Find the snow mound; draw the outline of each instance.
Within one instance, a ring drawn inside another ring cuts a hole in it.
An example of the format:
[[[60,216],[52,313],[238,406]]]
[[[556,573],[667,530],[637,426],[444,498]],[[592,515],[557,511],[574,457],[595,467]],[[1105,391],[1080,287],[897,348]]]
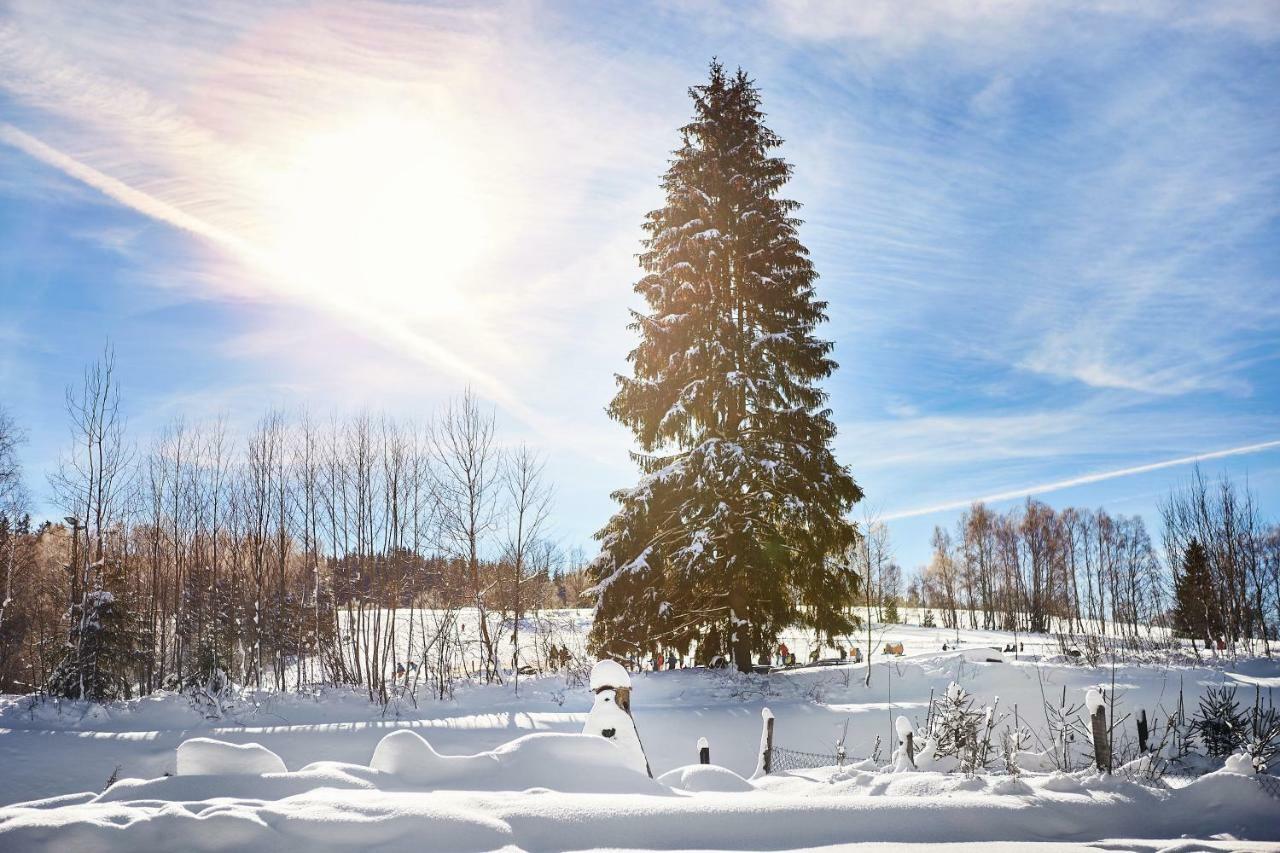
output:
[[[693,764],[674,769],[662,775],[657,781],[662,784],[672,788],[695,792],[748,792],[756,790],[752,784],[736,773],[726,768],[715,765]]]
[[[1084,787],[1076,777],[1060,771],[1055,771],[1040,781],[1038,787],[1043,790],[1060,793],[1083,793]]]
[[[958,658],[971,663],[1001,663],[1005,661],[1005,655],[997,649],[985,647],[975,647],[971,648],[957,649],[946,654],[948,658]]]
[[[421,735],[405,730],[390,733],[380,741],[370,762],[370,768],[394,777],[406,787],[467,791],[522,791],[537,787],[567,793],[670,793],[634,768],[626,751],[607,739],[589,735],[545,733],[530,734],[509,742],[491,751],[468,756],[441,756]]]
[[[570,793],[669,793],[664,787],[648,777],[647,773],[636,768],[630,751],[608,739],[584,734],[536,733],[521,737],[495,749],[492,754],[499,764],[504,790],[540,787]]]
[[[376,774],[367,767],[336,762],[315,762],[298,771],[257,775],[235,774],[213,774],[170,776],[151,779],[122,778],[102,793],[92,798],[92,802],[101,804],[140,801],[193,802],[220,798],[250,799],[266,801],[301,795],[319,788],[346,789],[373,789]]]
[[[260,775],[268,773],[285,773],[287,769],[282,759],[275,753],[258,743],[236,744],[209,738],[194,738],[183,741],[177,748],[176,775],[181,776],[212,775]]]
[[[377,744],[369,765],[372,769],[396,776],[412,786],[434,787],[470,787],[466,781],[487,778],[496,772],[497,764],[492,755],[486,753],[470,756],[446,756],[439,753],[421,736],[409,730],[398,730],[387,735]]]
[[[1254,775],[1255,771],[1250,756],[1243,753],[1236,753],[1231,755],[1226,759],[1223,769],[1224,772],[1250,776]]]
[[[625,668],[616,661],[609,659],[599,661],[593,665],[590,675],[590,690],[596,691],[606,688],[628,688],[632,686],[630,678]]]

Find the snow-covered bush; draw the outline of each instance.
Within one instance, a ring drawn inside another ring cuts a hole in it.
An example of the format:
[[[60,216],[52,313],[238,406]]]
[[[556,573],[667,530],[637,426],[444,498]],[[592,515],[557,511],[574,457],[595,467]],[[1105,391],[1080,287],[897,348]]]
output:
[[[1055,769],[1064,772],[1070,772],[1075,769],[1079,744],[1088,742],[1090,736],[1088,727],[1082,720],[1080,714],[1084,709],[1082,705],[1068,703],[1065,687],[1058,705],[1050,704],[1046,697],[1044,708],[1049,737],[1048,757]]]
[[[957,683],[951,682],[942,697],[933,700],[929,716],[929,733],[935,745],[935,754],[937,758],[956,757],[960,771],[974,773],[985,769],[990,747],[990,736],[995,723],[994,706],[975,711],[973,697]]]
[[[1015,777],[1021,775],[1020,756],[1026,746],[1030,745],[1031,739],[1029,733],[1024,730],[1010,727],[1003,732],[1000,740],[1001,750],[1001,756],[1005,773]]]
[[[236,689],[229,676],[219,663],[212,647],[204,645],[198,655],[196,668],[180,679],[173,677],[166,686],[185,695],[193,708],[208,719],[220,719],[227,713],[236,695]]]

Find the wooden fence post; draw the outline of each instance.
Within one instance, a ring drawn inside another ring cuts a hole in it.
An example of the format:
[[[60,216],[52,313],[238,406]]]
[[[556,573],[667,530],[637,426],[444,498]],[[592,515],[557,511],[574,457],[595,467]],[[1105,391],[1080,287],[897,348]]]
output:
[[[704,737],[699,739],[698,743],[699,763],[705,765],[710,764],[710,755],[709,744],[706,738]]]
[[[1110,773],[1111,768],[1111,754],[1107,726],[1105,705],[1099,705],[1091,718],[1095,757],[1095,762],[1099,770]]]
[[[1147,716],[1145,709],[1140,709],[1137,718],[1137,727],[1140,752],[1145,754],[1148,750],[1148,745],[1149,733]]]
[[[916,766],[914,756],[915,752],[912,732],[907,732],[905,738],[905,748],[907,757],[909,762],[913,768]]]
[[[773,764],[772,757],[774,729],[774,716],[769,708],[765,707],[761,711],[763,726],[759,748],[758,764],[752,778],[758,778],[770,774]]]

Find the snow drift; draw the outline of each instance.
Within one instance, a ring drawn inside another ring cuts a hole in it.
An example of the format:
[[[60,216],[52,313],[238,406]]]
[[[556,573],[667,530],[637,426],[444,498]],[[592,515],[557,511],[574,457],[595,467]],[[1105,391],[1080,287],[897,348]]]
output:
[[[178,776],[201,775],[255,775],[286,772],[287,767],[277,754],[257,743],[236,744],[202,737],[185,740],[177,749],[176,766]]]

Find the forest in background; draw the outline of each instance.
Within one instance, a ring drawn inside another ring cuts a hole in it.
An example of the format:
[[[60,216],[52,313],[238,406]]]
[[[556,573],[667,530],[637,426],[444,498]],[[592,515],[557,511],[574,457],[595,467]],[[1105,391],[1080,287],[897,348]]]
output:
[[[15,451],[22,434],[10,417],[0,417],[0,581],[0,690],[103,699],[124,698],[163,689],[226,689],[233,684],[289,691],[329,683],[361,686],[377,702],[391,697],[406,607],[432,614],[419,628],[423,683],[437,696],[450,695],[454,679],[501,680],[522,665],[542,670],[560,663],[554,642],[517,662],[500,659],[524,617],[541,609],[590,606],[583,555],[568,553],[547,535],[552,492],[536,450],[500,444],[492,419],[469,394],[452,402],[427,426],[367,416],[322,422],[270,412],[245,437],[232,437],[225,424],[175,422],[139,451],[127,436],[110,352],[66,395],[73,442],[48,486],[67,519],[32,523]],[[867,517],[842,569],[858,577],[862,605],[849,615],[854,621],[895,622],[900,607],[921,608],[941,625],[1071,634],[1078,645],[1096,650],[1101,640],[1141,642],[1170,630],[1206,645],[1269,655],[1280,619],[1280,527],[1265,523],[1249,489],[1230,480],[1211,481],[1199,472],[1162,502],[1159,545],[1139,518],[1073,508],[1057,510],[1032,499],[1003,513],[975,504],[950,529],[936,528],[932,561],[903,577],[883,522]],[[656,637],[640,649],[647,656],[665,647]],[[701,663],[720,648],[698,650]]]

